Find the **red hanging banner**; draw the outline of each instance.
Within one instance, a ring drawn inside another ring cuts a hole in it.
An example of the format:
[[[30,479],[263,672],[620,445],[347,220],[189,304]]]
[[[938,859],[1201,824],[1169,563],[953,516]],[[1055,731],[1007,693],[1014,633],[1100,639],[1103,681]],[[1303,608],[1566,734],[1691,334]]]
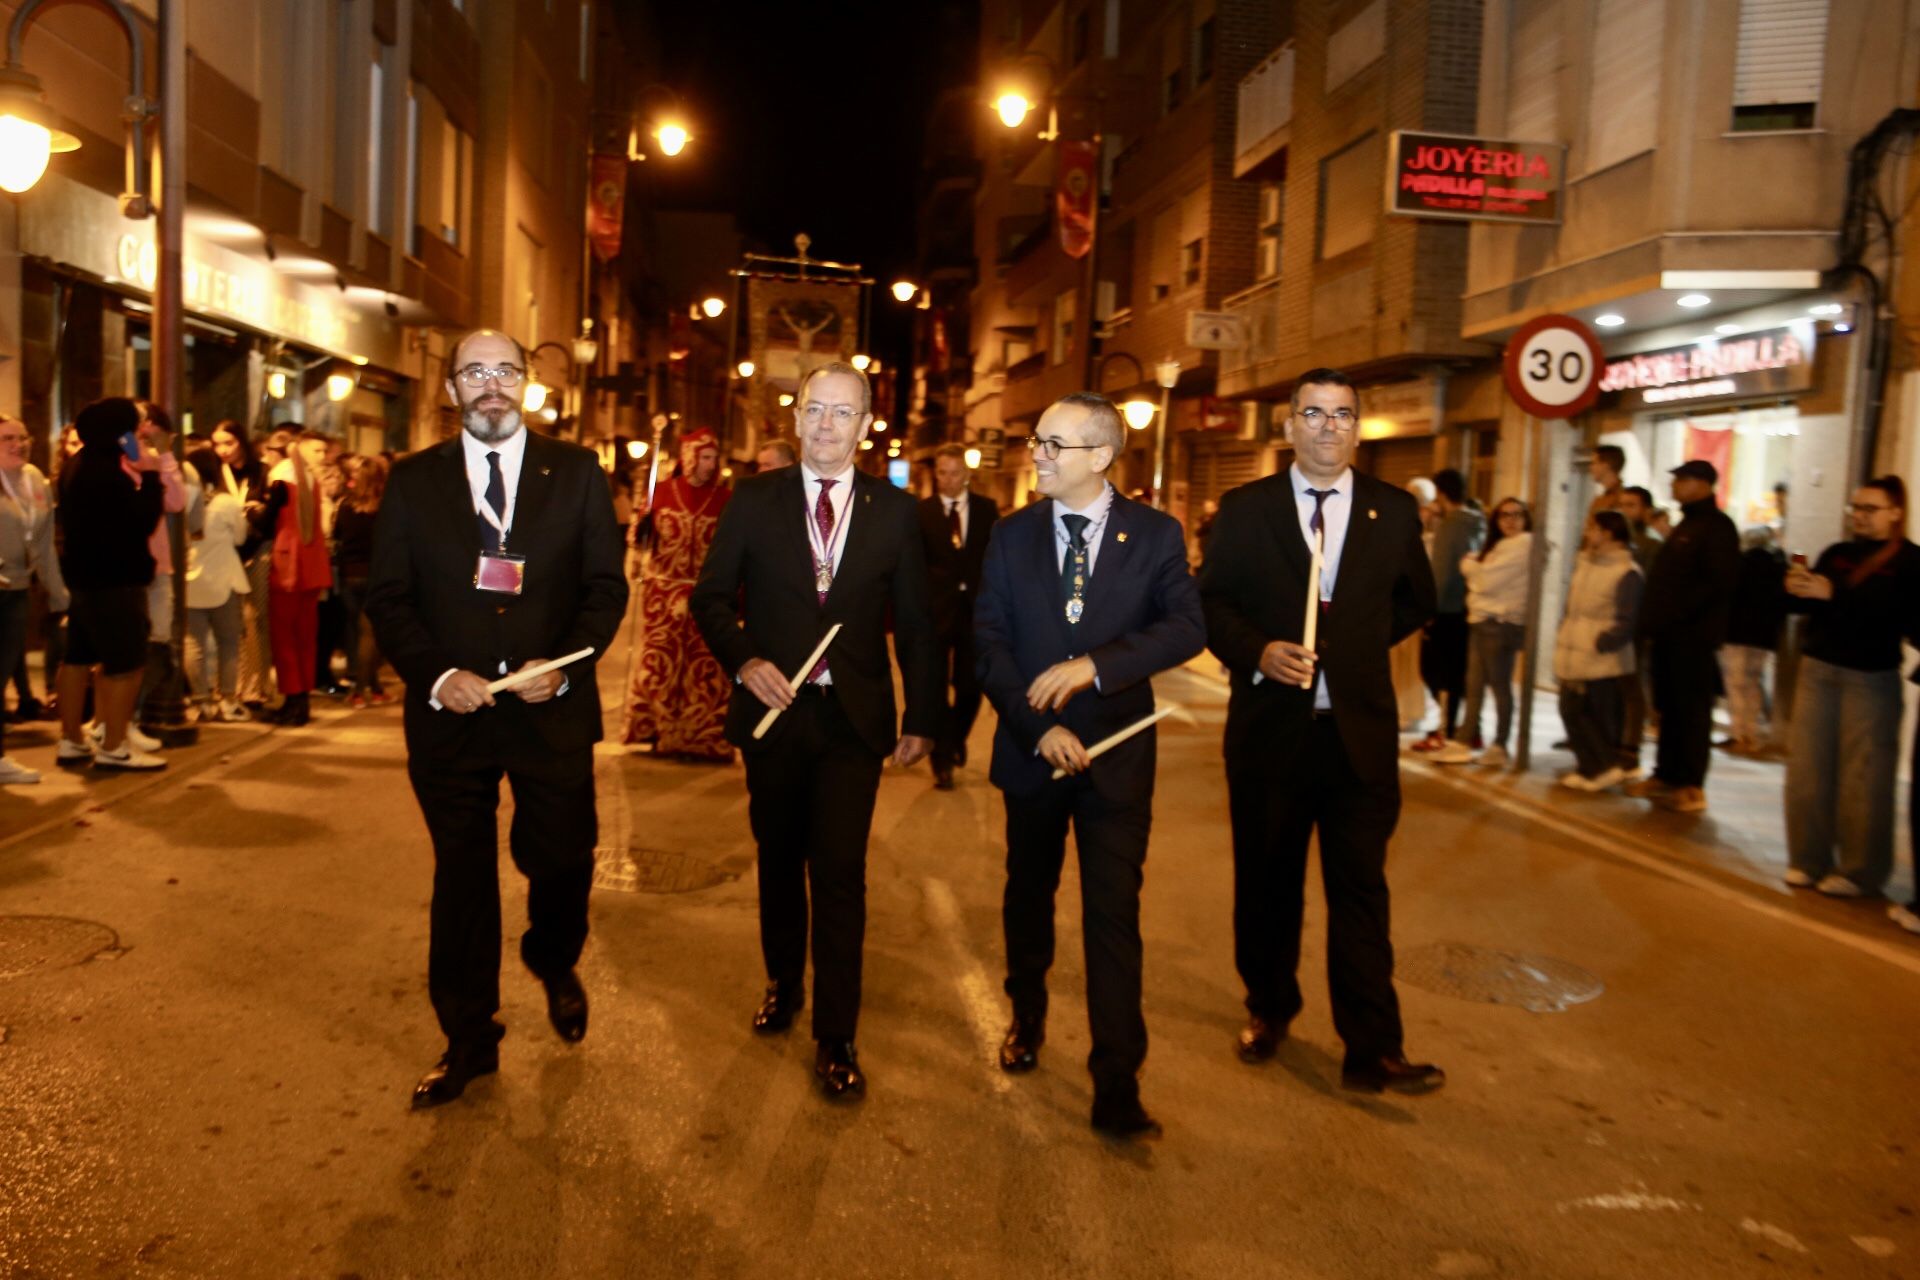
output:
[[[587,229],[596,257],[604,263],[619,255],[623,220],[624,192],[628,161],[624,155],[597,153],[591,156]]]
[[[1098,149],[1094,141],[1063,141],[1058,142],[1058,180],[1056,188],[1056,217],[1061,248],[1070,257],[1081,258],[1087,255],[1093,245]]]

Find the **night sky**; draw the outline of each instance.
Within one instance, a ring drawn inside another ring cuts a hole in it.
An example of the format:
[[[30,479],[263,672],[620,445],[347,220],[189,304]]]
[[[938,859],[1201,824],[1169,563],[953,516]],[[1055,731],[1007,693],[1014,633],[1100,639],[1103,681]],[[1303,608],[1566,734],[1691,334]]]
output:
[[[631,19],[640,32],[650,28],[661,55],[661,75],[684,99],[697,138],[670,173],[660,172],[658,194],[662,207],[734,211],[752,247],[791,255],[793,235],[804,230],[812,237],[811,256],[862,264],[878,282],[872,310],[879,330],[876,352],[896,347],[908,319],[884,289],[914,265],[916,189],[930,108],[940,88],[969,82],[977,53],[977,6],[958,0],[855,0],[802,4],[749,0],[668,0]]]

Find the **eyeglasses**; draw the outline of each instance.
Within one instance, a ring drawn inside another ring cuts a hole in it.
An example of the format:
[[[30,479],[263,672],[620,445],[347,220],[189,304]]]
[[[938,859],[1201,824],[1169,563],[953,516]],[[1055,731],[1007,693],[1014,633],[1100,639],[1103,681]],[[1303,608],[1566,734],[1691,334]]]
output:
[[[1894,509],[1891,505],[1884,504],[1852,503],[1847,507],[1850,513],[1858,515],[1865,515]]]
[[[1335,410],[1330,414],[1316,407],[1310,407],[1296,411],[1296,416],[1300,418],[1309,429],[1318,430],[1325,424],[1330,422],[1334,430],[1343,433],[1354,431],[1357,421],[1355,413],[1345,408]]]
[[[520,383],[525,371],[518,367],[507,365],[492,368],[476,364],[462,367],[454,375],[459,382],[470,388],[479,388],[491,381],[504,388],[512,388]]]
[[[1029,449],[1040,457],[1049,460],[1057,460],[1062,450],[1091,449],[1105,447],[1101,444],[1069,444],[1056,437],[1042,437],[1034,436],[1025,441]]]
[[[827,405],[817,402],[808,401],[800,410],[800,415],[803,421],[809,424],[817,424],[830,414],[833,424],[837,427],[844,427],[861,415],[861,411],[849,405]]]

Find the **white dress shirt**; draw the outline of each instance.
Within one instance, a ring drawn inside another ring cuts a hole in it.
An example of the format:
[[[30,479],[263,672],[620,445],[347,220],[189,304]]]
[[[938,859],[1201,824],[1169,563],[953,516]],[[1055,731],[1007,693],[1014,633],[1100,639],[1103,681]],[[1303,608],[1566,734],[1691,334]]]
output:
[[[822,545],[831,537],[831,543],[825,547],[831,558],[834,571],[837,575],[843,557],[852,518],[850,503],[855,471],[851,466],[835,478],[836,482],[826,491],[833,514],[832,534],[826,536],[820,535],[814,515],[821,491],[822,477],[807,464],[801,463],[805,498],[805,527],[809,550],[809,566],[815,565]],[[814,684],[827,685],[833,684],[831,665]]]
[[[1322,530],[1318,536],[1322,559],[1320,600],[1331,604],[1352,509],[1353,472],[1348,468],[1335,478],[1321,508]],[[1306,491],[1312,486],[1294,465],[1288,471],[1294,495],[1301,533],[1311,555],[1317,539],[1311,525],[1316,499]],[[1331,711],[1331,701],[1323,672],[1316,672],[1314,688],[1314,707],[1316,711]],[[1253,683],[1262,683],[1265,678],[1263,673],[1255,672]]]
[[[1064,572],[1065,560],[1071,541],[1063,516],[1070,514],[1085,516],[1090,521],[1084,533],[1087,549],[1089,578],[1095,570],[1104,528],[1110,513],[1114,495],[1114,491],[1110,483],[1105,483],[1099,495],[1084,508],[1076,510],[1055,499],[1052,503],[1052,517],[1056,538],[1057,566]]]
[[[969,521],[970,493],[964,490],[958,497],[950,498],[941,495],[943,506],[943,518],[951,516],[957,511],[958,515],[961,543],[965,544],[969,531]]]

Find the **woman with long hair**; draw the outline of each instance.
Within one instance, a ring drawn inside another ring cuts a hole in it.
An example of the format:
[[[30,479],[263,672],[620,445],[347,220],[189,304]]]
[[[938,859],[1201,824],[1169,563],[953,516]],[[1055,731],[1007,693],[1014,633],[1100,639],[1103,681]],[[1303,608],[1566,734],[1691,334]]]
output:
[[[380,659],[372,626],[364,618],[364,606],[371,565],[373,532],[390,468],[383,456],[373,455],[352,457],[347,466],[347,493],[335,516],[334,533],[336,581],[345,616],[343,643],[350,660],[353,688],[348,701],[356,709],[389,701],[379,682]]]
[[[189,539],[186,593],[188,627],[186,663],[192,694],[201,703],[201,721],[246,721],[251,717],[237,695],[243,604],[251,587],[239,553],[249,534],[243,500],[225,485],[232,472],[212,448],[201,448],[187,456],[188,467],[200,485],[204,512],[200,530]],[[208,664],[210,641],[217,661]]]
[[[262,526],[272,534],[269,600],[269,621],[276,678],[286,701],[270,718],[279,723],[296,726],[308,723],[316,657],[319,596],[331,583],[331,570],[320,507],[319,471],[325,459],[327,437],[304,431],[268,477],[268,498]]]
[[[1902,640],[1920,636],[1920,547],[1905,538],[1907,488],[1897,476],[1883,476],[1855,490],[1848,505],[1852,539],[1828,547],[1811,569],[1797,560],[1785,575],[1791,610],[1808,615],[1790,727],[1785,799],[1789,866],[1785,883],[1837,897],[1878,896],[1893,866],[1894,791],[1903,704],[1900,673]]]
[[[237,695],[242,705],[257,711],[273,700],[272,660],[267,617],[271,556],[265,549],[269,540],[258,528],[266,509],[268,468],[257,455],[254,444],[241,427],[231,419],[217,423],[209,440],[219,466],[216,489],[239,500],[249,533],[237,551],[247,576],[248,589],[241,599],[241,634],[238,646]]]
[[[1508,497],[1495,506],[1489,535],[1479,551],[1465,554],[1459,567],[1466,583],[1469,635],[1465,713],[1450,742],[1431,757],[1438,764],[1461,764],[1472,762],[1503,768],[1510,762],[1506,746],[1513,719],[1513,669],[1524,642],[1528,573],[1533,535],[1530,510],[1518,498]],[[1481,709],[1490,689],[1496,706],[1496,733],[1477,757],[1471,744],[1479,735]]]

